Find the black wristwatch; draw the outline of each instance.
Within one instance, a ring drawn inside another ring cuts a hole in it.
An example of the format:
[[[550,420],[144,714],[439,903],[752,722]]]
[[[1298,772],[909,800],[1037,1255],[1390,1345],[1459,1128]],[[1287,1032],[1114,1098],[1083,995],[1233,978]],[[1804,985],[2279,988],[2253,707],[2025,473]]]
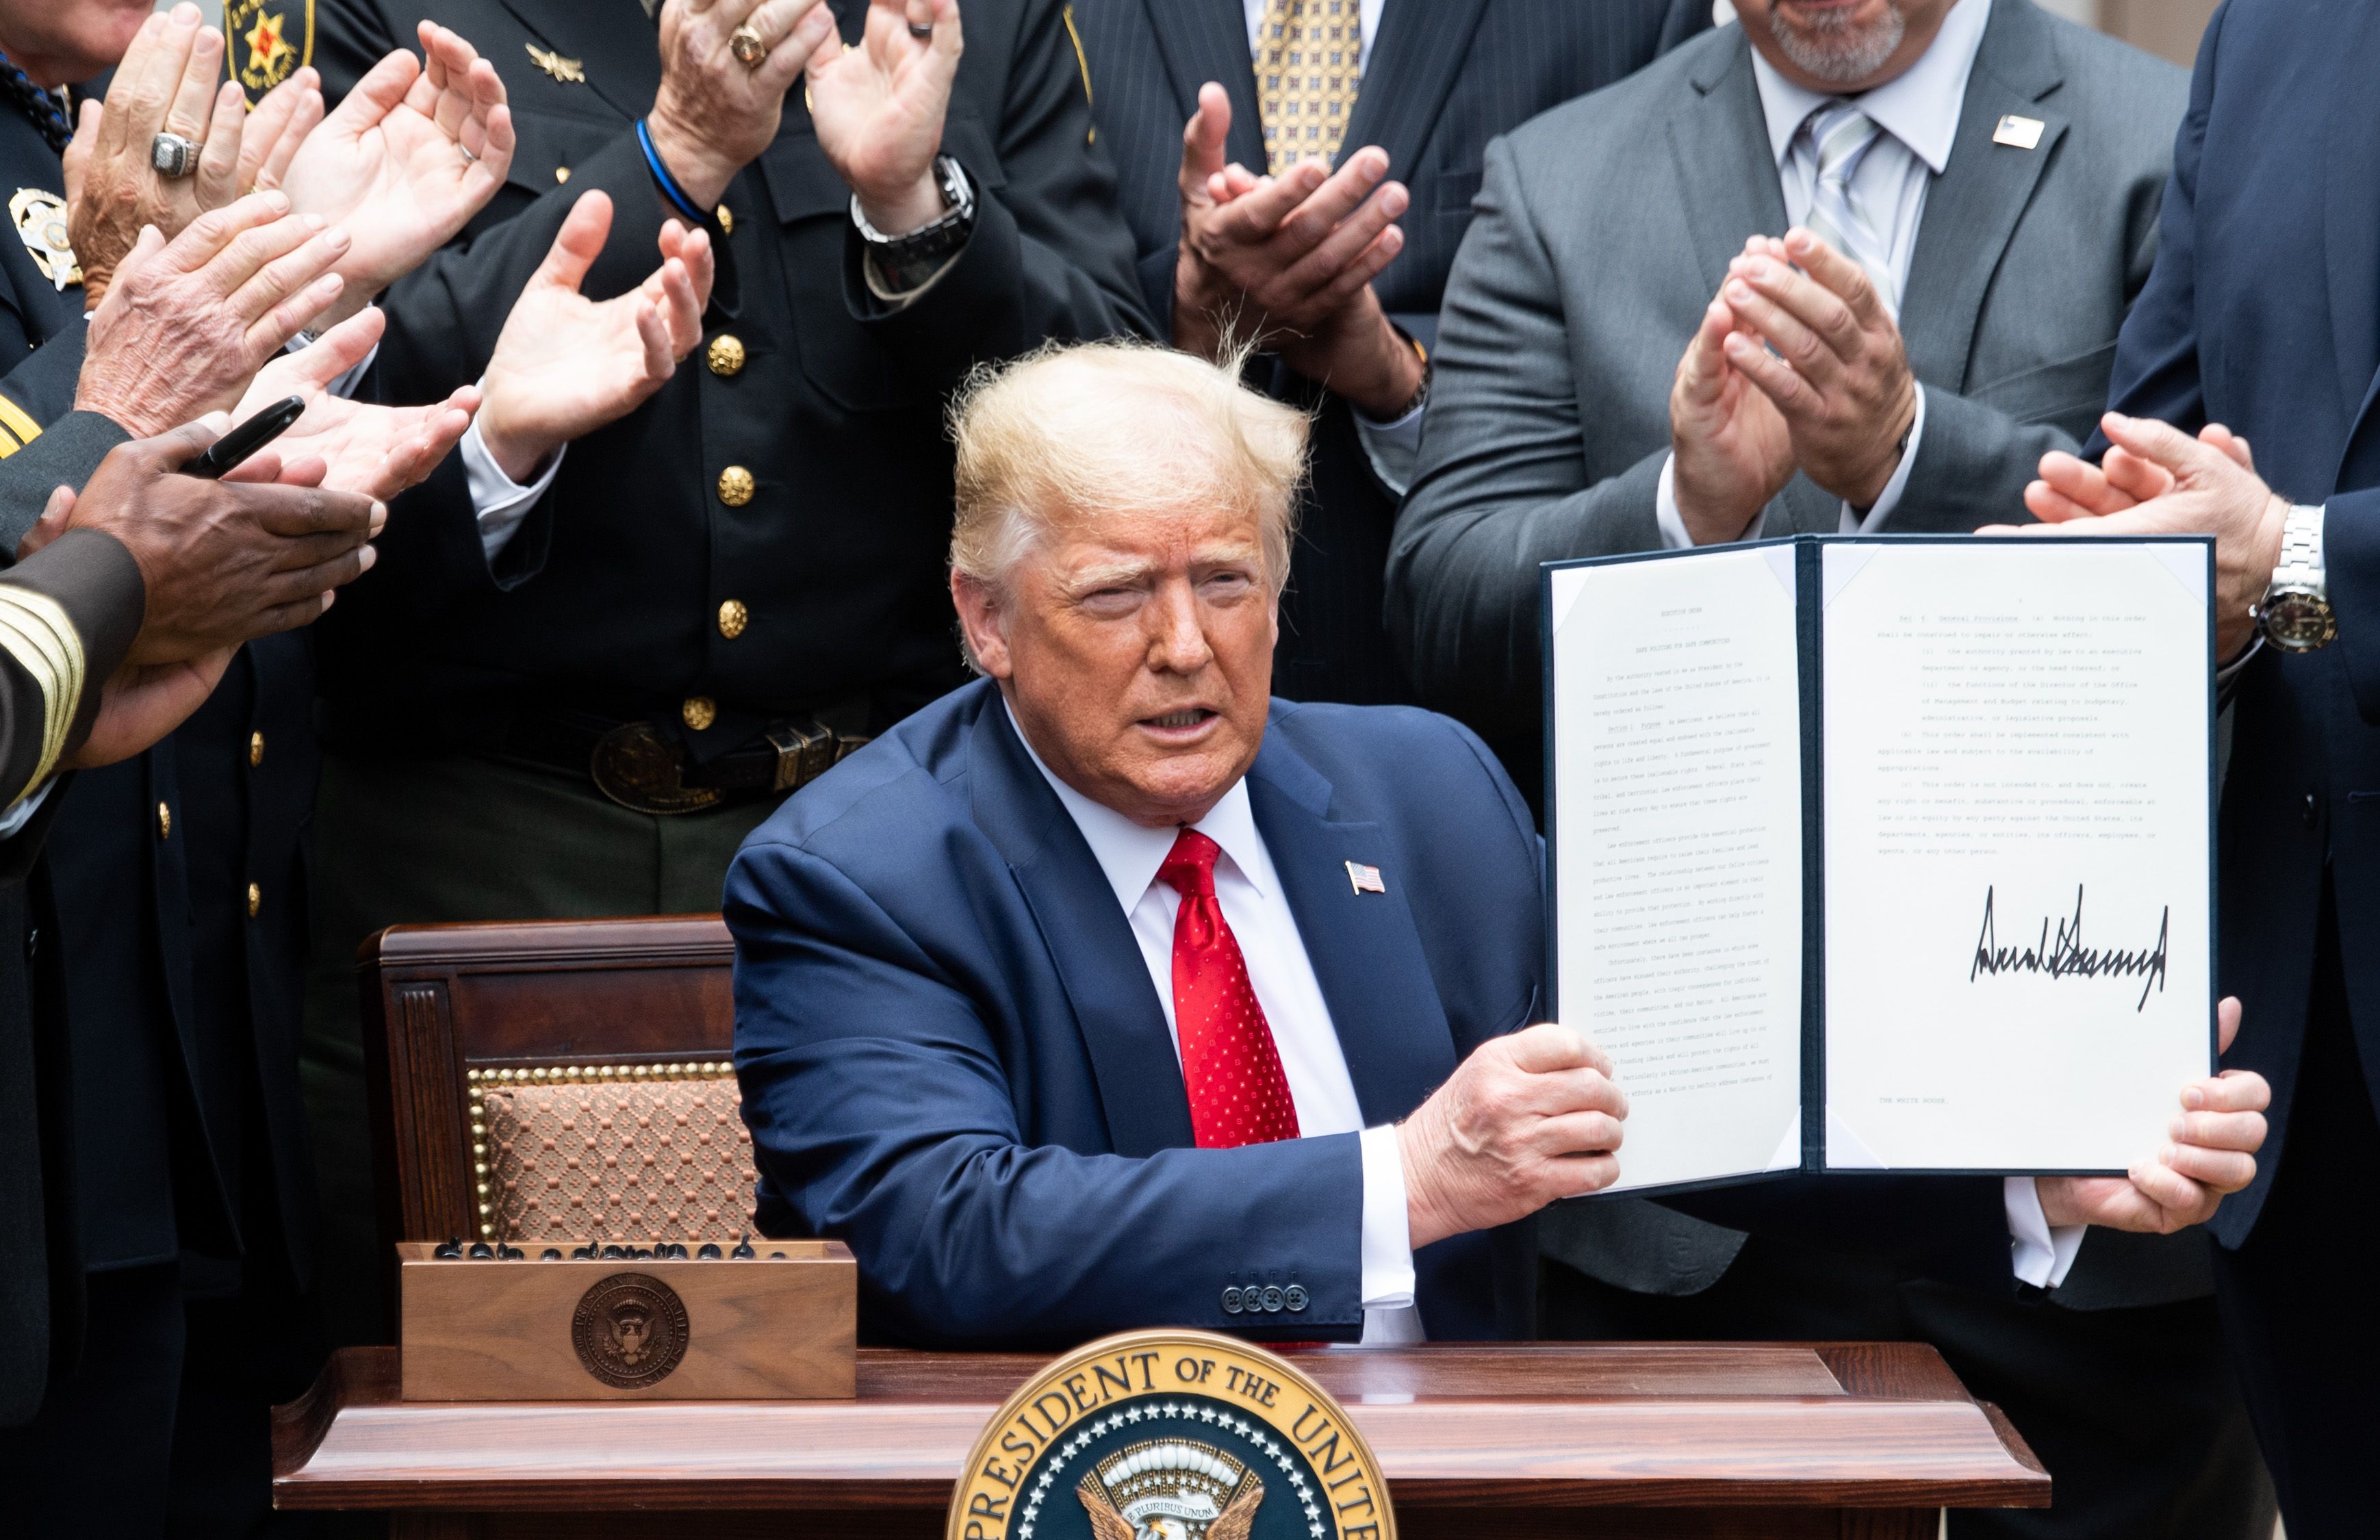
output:
[[[890,292],[904,295],[923,286],[969,242],[978,208],[970,181],[957,162],[948,154],[937,154],[934,165],[946,212],[941,219],[899,237],[886,236],[869,224],[854,195],[850,216],[868,245],[868,258]]]

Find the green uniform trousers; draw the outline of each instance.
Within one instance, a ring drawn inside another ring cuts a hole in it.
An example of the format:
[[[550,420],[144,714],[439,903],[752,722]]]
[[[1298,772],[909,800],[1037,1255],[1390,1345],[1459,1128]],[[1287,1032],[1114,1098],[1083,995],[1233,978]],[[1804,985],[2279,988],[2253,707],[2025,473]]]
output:
[[[726,869],[743,839],[776,805],[765,799],[707,812],[663,817],[633,811],[611,802],[584,779],[477,754],[386,759],[326,752],[313,833],[313,940],[300,1062],[322,1204],[317,1284],[333,1345],[392,1340],[393,1312],[378,1236],[360,1029],[358,949],[370,935],[393,924],[613,916],[718,911]]]

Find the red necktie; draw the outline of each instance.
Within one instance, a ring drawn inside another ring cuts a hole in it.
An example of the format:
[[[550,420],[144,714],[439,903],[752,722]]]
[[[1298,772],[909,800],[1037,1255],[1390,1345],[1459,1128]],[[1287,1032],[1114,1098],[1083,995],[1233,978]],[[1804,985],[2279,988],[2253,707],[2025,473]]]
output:
[[[1212,879],[1220,848],[1208,837],[1184,827],[1157,875],[1182,896],[1176,917],[1172,965],[1176,1028],[1196,1144],[1202,1148],[1230,1147],[1298,1137],[1295,1110],[1273,1037],[1250,982],[1242,952],[1222,914]]]

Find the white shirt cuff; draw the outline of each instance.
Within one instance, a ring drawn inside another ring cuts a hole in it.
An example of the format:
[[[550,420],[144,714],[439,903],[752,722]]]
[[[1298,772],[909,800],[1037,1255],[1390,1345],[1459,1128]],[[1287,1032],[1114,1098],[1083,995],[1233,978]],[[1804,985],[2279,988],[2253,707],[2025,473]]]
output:
[[[2004,1207],[2010,1238],[2012,1269],[2019,1280],[2045,1290],[2061,1287],[2073,1265],[2088,1226],[2050,1227],[2039,1199],[2035,1178],[2014,1177],[2004,1180]]]
[[[1423,422],[1427,405],[1417,406],[1391,422],[1377,422],[1358,408],[1352,411],[1359,439],[1376,476],[1387,489],[1401,497],[1408,491],[1416,469]]]
[[[1674,495],[1674,454],[1665,459],[1658,483],[1656,510],[1658,526],[1666,550],[1691,550],[1694,543],[1684,525]]]
[[[566,455],[567,445],[558,448],[533,484],[525,487],[512,480],[488,452],[476,419],[460,441],[459,451],[486,560],[492,564],[553,479]]]
[[[39,809],[56,782],[54,776],[29,792],[0,815],[0,842],[13,838],[22,830]],[[1400,1170],[1399,1190],[1399,1203],[1403,1203]]]
[[[376,360],[380,344],[376,343],[362,360],[332,381],[326,387],[329,394],[343,399],[352,398],[362,379]],[[313,339],[302,333],[285,345],[285,353],[297,353],[312,345]]]
[[[2261,651],[2265,644],[2265,636],[2260,627],[2252,637],[2250,646],[2229,663],[2219,665],[2215,675],[2218,687],[2228,686],[2233,680]]]
[[[1843,503],[1840,528],[1842,534],[1874,534],[1881,531],[1904,493],[1914,461],[1918,455],[1926,418],[1926,394],[1923,385],[1917,388],[1914,414],[1908,440],[1894,472],[1876,502],[1863,518],[1847,503]]]
[[[1415,1279],[1408,1223],[1407,1196],[1395,1126],[1385,1124],[1365,1130],[1359,1136],[1362,1163],[1361,1293],[1366,1309],[1410,1306],[1415,1303]]]

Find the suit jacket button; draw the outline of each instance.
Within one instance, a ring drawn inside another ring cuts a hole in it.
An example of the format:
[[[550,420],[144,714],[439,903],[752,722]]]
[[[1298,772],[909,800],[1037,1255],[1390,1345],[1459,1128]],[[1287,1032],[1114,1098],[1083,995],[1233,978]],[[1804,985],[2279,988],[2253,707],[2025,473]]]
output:
[[[258,883],[251,881],[247,888],[247,913],[251,919],[258,917],[261,912],[261,889]]]
[[[2315,794],[2310,791],[2304,796],[2302,807],[2302,821],[2309,830],[2315,828],[2318,821],[2318,805]]]
[[[717,715],[715,702],[710,697],[698,696],[683,701],[681,710],[682,720],[688,728],[696,732],[701,732],[710,728]]]
[[[253,732],[249,740],[248,760],[251,768],[261,767],[264,756],[265,745],[264,738],[261,732]]]
[[[1305,1309],[1309,1302],[1308,1292],[1302,1285],[1293,1284],[1282,1291],[1286,1309],[1292,1313],[1300,1313]]]
[[[170,839],[173,822],[170,807],[167,803],[161,801],[157,806],[156,813],[158,835],[161,841]]]
[[[1243,1311],[1243,1291],[1239,1287],[1227,1287],[1222,1291],[1220,1303],[1222,1310],[1228,1314],[1237,1314]]]
[[[717,482],[717,495],[722,503],[730,507],[743,507],[751,502],[756,491],[756,479],[748,469],[739,465],[730,465],[720,473]]]
[[[1284,1308],[1284,1292],[1280,1287],[1268,1285],[1261,1291],[1261,1308],[1268,1313],[1278,1313]]]
[[[554,178],[557,184],[566,184],[571,177],[571,169],[565,165],[558,165],[554,171]]]
[[[745,346],[733,334],[722,333],[710,340],[706,352],[707,366],[714,375],[724,378],[737,375],[745,365],[747,357]]]
[[[741,637],[748,623],[749,613],[747,606],[740,600],[728,599],[720,605],[718,612],[718,627],[723,637],[733,639]]]
[[[732,236],[735,225],[735,217],[732,211],[728,205],[722,203],[715,208],[715,214],[722,233]]]

